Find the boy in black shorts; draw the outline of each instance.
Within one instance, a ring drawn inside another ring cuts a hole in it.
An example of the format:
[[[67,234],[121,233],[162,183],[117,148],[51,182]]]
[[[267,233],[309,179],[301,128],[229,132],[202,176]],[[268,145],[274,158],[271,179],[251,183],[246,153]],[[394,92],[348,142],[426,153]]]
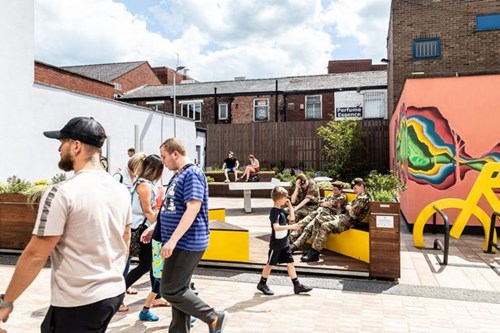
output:
[[[294,286],[294,293],[297,294],[304,292],[310,292],[312,288],[301,284],[298,280],[294,265],[294,260],[291,253],[288,240],[289,230],[296,230],[302,228],[297,224],[288,225],[287,214],[283,208],[286,204],[289,210],[288,220],[293,221],[295,218],[292,205],[288,197],[288,191],[282,187],[277,186],[271,192],[271,198],[273,199],[274,205],[270,213],[270,219],[272,230],[268,256],[268,260],[262,271],[262,276],[256,288],[265,295],[274,295],[267,285],[267,280],[274,265],[281,263],[286,263],[288,274],[292,281]]]

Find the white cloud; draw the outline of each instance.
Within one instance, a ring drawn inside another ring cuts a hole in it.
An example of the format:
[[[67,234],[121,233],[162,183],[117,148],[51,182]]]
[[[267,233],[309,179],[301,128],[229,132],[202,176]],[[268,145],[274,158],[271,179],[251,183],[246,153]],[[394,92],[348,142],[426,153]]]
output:
[[[204,81],[231,79],[235,76],[245,76],[251,78],[316,74],[323,74],[337,47],[342,47],[329,32],[334,31],[341,37],[353,37],[362,47],[363,58],[375,54],[378,59],[385,55],[385,37],[387,29],[387,19],[374,16],[374,9],[382,8],[383,3],[390,0],[357,0],[355,6],[348,0],[331,1],[329,9],[322,8],[321,0],[183,0],[161,1],[140,14],[131,13],[123,4],[112,0],[35,0],[35,58],[58,66],[69,65],[146,60],[153,66],[175,67],[178,53],[182,65],[188,66],[192,77]],[[147,30],[155,23],[158,33]],[[365,21],[363,16],[370,16],[370,22]],[[120,0],[125,3],[136,0]],[[378,36],[383,29],[382,39]]]
[[[336,31],[340,37],[354,37],[363,48],[360,53],[365,57],[371,58],[377,63],[381,57],[386,56],[386,40],[388,28],[390,6],[391,0],[357,0],[353,6],[353,0],[338,0],[332,2],[322,16],[322,21],[327,25],[333,25]]]

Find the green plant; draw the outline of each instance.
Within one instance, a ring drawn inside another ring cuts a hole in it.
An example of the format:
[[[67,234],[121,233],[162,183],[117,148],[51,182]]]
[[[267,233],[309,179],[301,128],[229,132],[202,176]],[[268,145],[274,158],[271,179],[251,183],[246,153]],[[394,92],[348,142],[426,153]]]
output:
[[[30,204],[34,204],[40,202],[41,199],[43,195],[50,186],[47,181],[47,184],[39,184],[31,187],[22,193],[27,197],[27,202]]]
[[[327,167],[329,176],[334,179],[341,179],[345,178],[345,171],[352,169],[352,153],[356,150],[362,148],[363,138],[359,121],[350,119],[345,119],[338,122],[334,120],[329,121],[327,125],[317,128],[318,137],[323,141],[323,146],[322,150],[328,160]]]
[[[7,184],[5,184],[5,189],[4,193],[22,193],[32,186],[32,184],[28,181],[17,177],[17,176],[14,175],[8,178],[7,179]]]
[[[320,181],[322,182],[318,182],[317,185],[318,189],[324,189],[331,190],[332,188],[332,186],[330,182],[324,181]]]
[[[56,174],[56,175],[52,177],[51,182],[53,184],[57,184],[66,180],[66,174],[64,173],[59,173],[61,174]]]
[[[374,201],[388,202],[393,201],[398,199],[399,191],[405,189],[399,178],[393,173],[385,174],[381,174],[374,170],[371,171],[366,180],[367,189],[372,196]]]
[[[211,176],[206,176],[207,181],[208,183],[215,182],[215,179]]]

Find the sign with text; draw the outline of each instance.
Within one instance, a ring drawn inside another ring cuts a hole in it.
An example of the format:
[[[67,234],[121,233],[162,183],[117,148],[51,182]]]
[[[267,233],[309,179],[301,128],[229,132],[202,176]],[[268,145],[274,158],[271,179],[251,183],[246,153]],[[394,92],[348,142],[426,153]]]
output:
[[[362,118],[363,116],[363,107],[359,106],[355,106],[357,107],[337,107],[335,110],[335,119],[350,118]]]

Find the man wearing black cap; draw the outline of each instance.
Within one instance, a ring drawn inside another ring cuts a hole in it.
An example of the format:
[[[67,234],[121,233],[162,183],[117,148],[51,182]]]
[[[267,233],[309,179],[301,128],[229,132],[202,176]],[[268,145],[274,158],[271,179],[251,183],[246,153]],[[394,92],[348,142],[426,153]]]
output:
[[[361,178],[355,178],[351,184],[353,190],[357,193],[357,197],[350,203],[346,207],[346,213],[344,214],[337,215],[332,221],[324,223],[320,227],[318,233],[314,239],[311,249],[301,258],[301,261],[306,262],[314,262],[319,260],[320,253],[330,233],[341,233],[350,229],[363,220],[368,213],[369,209],[369,203],[371,199],[370,195],[365,190],[365,181]]]
[[[18,260],[13,276],[4,295],[0,295],[0,320],[6,321],[13,308],[13,303],[25,290],[37,276],[50,255],[52,267],[50,306],[41,327],[41,332],[104,332],[123,299],[125,290],[123,271],[127,257],[131,218],[130,195],[125,188],[102,169],[99,160],[100,150],[106,138],[105,129],[93,118],[80,117],[71,119],[60,131],[43,132],[46,137],[58,139],[60,156],[59,167],[65,171],[74,171],[75,175],[67,181],[55,185],[48,189],[41,200],[32,238]]]
[[[320,201],[318,209],[311,213],[303,219],[298,222],[302,229],[292,231],[289,236],[290,242],[290,248],[291,252],[301,248],[310,237],[317,234],[321,225],[322,224],[333,220],[335,216],[344,213],[347,202],[346,196],[342,191],[343,183],[339,181],[335,181],[331,183],[332,185],[332,194],[328,195],[324,200]]]

